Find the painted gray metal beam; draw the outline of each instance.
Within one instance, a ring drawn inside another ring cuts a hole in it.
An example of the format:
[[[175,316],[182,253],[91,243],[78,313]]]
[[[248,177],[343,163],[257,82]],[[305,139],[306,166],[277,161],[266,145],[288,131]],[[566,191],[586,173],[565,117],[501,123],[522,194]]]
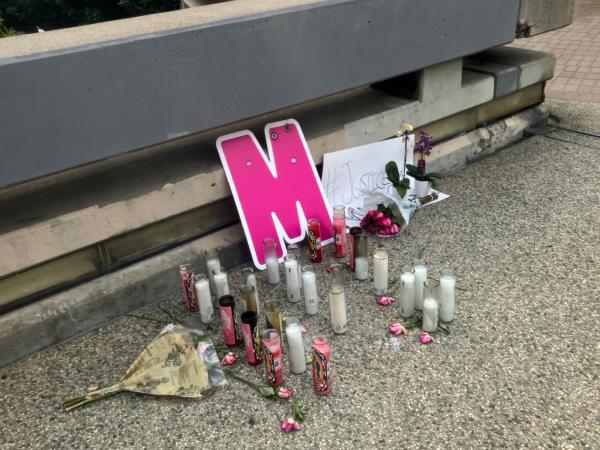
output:
[[[513,41],[520,0],[427,0],[328,0],[323,2],[205,25],[46,54],[0,61],[0,187],[20,182],[222,125],[412,71]]]

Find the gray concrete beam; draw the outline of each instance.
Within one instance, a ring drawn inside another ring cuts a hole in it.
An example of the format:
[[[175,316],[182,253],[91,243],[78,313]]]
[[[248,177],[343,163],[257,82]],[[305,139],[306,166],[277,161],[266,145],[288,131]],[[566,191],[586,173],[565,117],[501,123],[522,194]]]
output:
[[[509,42],[513,40],[519,0],[465,0],[416,2],[412,0],[327,0],[320,2],[196,26],[48,53],[0,60],[0,158],[0,186],[5,186],[206,130],[423,68]]]

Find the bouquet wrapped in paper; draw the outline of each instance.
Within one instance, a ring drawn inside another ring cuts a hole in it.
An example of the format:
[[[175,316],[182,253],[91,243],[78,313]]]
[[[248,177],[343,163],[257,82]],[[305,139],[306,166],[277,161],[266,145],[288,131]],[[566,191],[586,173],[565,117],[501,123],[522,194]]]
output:
[[[159,396],[173,396],[193,398],[200,397],[203,392],[214,387],[223,386],[227,384],[215,349],[212,343],[201,331],[188,329],[179,325],[170,324],[147,346],[129,368],[119,382],[112,386],[93,390],[84,395],[65,401],[63,406],[69,411],[90,402],[126,391]]]

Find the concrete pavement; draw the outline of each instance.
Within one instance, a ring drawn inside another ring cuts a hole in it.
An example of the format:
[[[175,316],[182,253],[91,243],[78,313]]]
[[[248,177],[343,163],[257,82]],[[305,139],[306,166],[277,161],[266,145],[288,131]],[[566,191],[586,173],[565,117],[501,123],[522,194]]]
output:
[[[554,79],[548,82],[546,93],[548,97],[567,100],[586,101],[600,103],[600,2],[596,0],[576,0],[575,22],[567,27],[554,31],[542,34],[529,39],[522,39],[515,42],[515,46],[552,53],[556,54],[557,60]]]
[[[266,401],[233,379],[228,387],[201,400],[159,399],[125,393],[67,414],[60,408],[64,399],[83,392],[89,384],[107,385],[116,382],[145,345],[158,333],[164,323],[126,316],[94,331],[0,370],[0,403],[2,448],[375,448],[456,448],[529,447],[600,448],[600,382],[599,312],[600,284],[600,180],[595,171],[600,165],[600,141],[556,130],[550,137],[534,136],[483,160],[444,180],[441,189],[452,196],[444,202],[418,212],[408,234],[396,239],[370,242],[370,251],[379,246],[389,251],[392,276],[397,277],[401,268],[424,249],[428,264],[436,272],[448,266],[460,274],[457,314],[449,335],[437,335],[438,343],[427,347],[417,344],[415,332],[401,339],[390,338],[386,328],[399,317],[399,308],[382,309],[374,303],[372,284],[351,282],[347,291],[349,330],[345,336],[332,336],[328,322],[325,273],[320,272],[321,314],[309,319],[298,307],[284,303],[287,315],[297,315],[308,325],[311,334],[324,333],[330,337],[337,362],[333,395],[321,399],[313,395],[309,376],[286,375],[288,385],[309,411],[304,430],[287,436],[278,429],[279,420],[290,414],[288,405]],[[564,124],[588,131],[600,130],[600,105],[550,101],[550,111],[564,118]],[[199,327],[198,318],[185,314],[178,290],[163,307],[179,318]],[[160,308],[148,307],[133,314],[167,322],[169,318]],[[284,285],[272,290],[260,279],[261,298],[284,297]],[[241,364],[235,371],[258,382],[264,373]],[[232,291],[237,292],[240,270],[231,271]],[[221,343],[219,333],[210,333]]]

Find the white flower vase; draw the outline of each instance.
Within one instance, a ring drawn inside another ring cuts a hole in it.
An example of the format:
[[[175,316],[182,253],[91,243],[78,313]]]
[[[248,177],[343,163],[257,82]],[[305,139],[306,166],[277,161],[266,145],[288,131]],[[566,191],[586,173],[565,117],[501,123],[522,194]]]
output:
[[[419,198],[428,195],[430,192],[430,182],[428,181],[423,181],[415,180],[415,194],[417,198]]]

